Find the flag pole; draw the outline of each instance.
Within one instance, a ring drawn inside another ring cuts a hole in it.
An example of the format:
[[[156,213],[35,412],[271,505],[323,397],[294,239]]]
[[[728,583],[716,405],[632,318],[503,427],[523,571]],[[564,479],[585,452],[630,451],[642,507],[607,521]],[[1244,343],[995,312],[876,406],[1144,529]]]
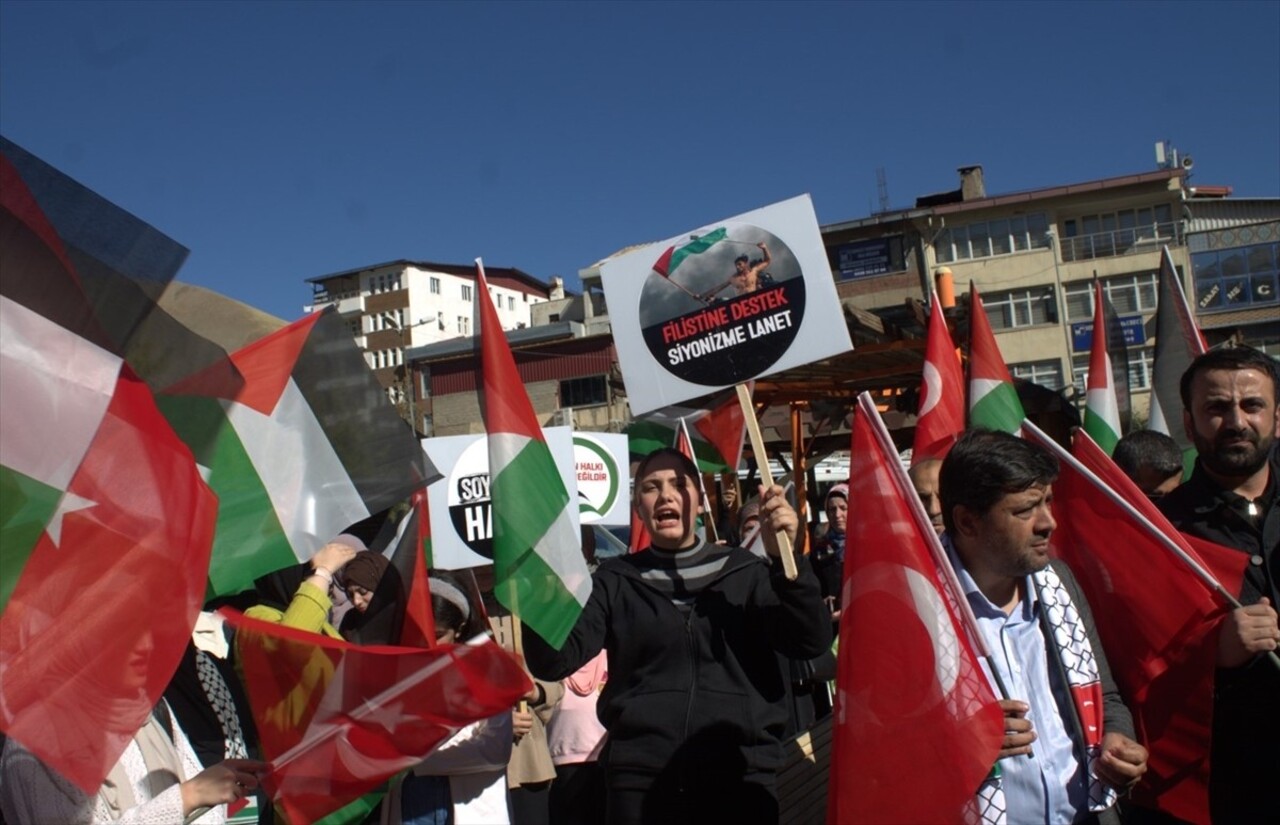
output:
[[[749,392],[745,384],[738,384],[735,389],[763,483],[766,487],[772,487],[774,482],[761,432]],[[796,580],[798,573],[791,543],[785,532],[779,531],[776,535],[785,576],[789,580]],[[804,525],[797,523],[797,530],[806,529]]]
[[[1163,547],[1172,553],[1188,567],[1198,579],[1233,610],[1244,607],[1236,597],[1226,590],[1216,578],[1163,530],[1154,524],[1125,498],[1041,430],[1028,420],[1024,420],[1023,426],[1041,445],[1084,477],[1129,516],[1134,519],[1151,533]],[[1280,669],[1280,656],[1274,651],[1268,651],[1266,656]],[[1082,431],[1077,429],[1073,437],[1079,437]]]
[[[988,669],[1002,698],[1011,698],[996,668],[990,664],[991,653],[980,632],[974,615],[952,566],[913,485],[899,461],[894,461],[890,472],[925,541],[940,577],[972,646],[979,656],[988,660]],[[864,391],[857,398],[858,409],[870,422],[872,432],[885,455],[896,455],[897,451],[870,394]]]
[[[656,270],[652,270],[667,282],[671,284],[692,298],[704,304],[709,303],[709,300],[701,295],[690,290],[681,284],[675,281],[672,277],[664,275]]]
[[[959,616],[962,627],[977,655],[988,662],[986,670],[1001,698],[1007,700],[1012,698],[992,659],[992,654],[984,639],[953,567],[945,552],[920,499],[899,460],[892,463],[891,473],[919,528],[947,593]],[[897,451],[875,404],[868,393],[864,391],[857,399],[859,408],[872,424],[871,429],[885,455],[896,455]]]
[[[705,485],[702,475],[688,430],[685,417],[681,416],[679,420],[679,427],[676,438],[678,450],[681,445],[681,438],[683,438],[683,444],[688,445],[689,457],[698,471],[697,478],[700,495],[700,505],[704,514],[704,525],[711,538],[712,543],[717,543],[719,539],[710,508],[710,504]]]

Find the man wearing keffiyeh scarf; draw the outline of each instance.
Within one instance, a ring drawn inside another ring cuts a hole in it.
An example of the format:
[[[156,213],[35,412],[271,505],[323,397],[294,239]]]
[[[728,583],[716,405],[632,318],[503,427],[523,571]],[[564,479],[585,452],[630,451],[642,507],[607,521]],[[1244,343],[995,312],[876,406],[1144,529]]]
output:
[[[1137,784],[1147,767],[1147,750],[1135,741],[1131,716],[1120,698],[1096,632],[1089,606],[1069,568],[1049,556],[1049,538],[1056,525],[1051,511],[1052,483],[1058,476],[1057,459],[1038,446],[1006,433],[972,430],[961,437],[942,464],[939,481],[945,527],[944,545],[990,654],[982,661],[1005,715],[1005,734],[996,767],[978,792],[969,820],[984,823],[1119,821],[1114,806],[1118,794]]]

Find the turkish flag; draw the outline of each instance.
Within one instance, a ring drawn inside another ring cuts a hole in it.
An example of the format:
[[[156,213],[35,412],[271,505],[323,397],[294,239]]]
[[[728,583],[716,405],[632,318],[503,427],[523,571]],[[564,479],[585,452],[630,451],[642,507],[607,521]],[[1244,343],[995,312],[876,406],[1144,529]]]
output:
[[[228,621],[237,627],[237,645],[249,700],[265,757],[272,767],[264,785],[292,823],[314,822],[364,795],[397,773],[416,764],[457,731],[470,723],[511,710],[532,684],[516,659],[487,638],[477,644],[439,645],[431,649],[378,646],[365,647],[224,611]]]
[[[925,357],[912,456],[912,464],[928,459],[942,458],[965,427],[964,397],[965,393],[964,379],[956,349],[947,326],[942,307],[937,294],[932,294]]]
[[[60,237],[8,159],[0,156],[0,436],[0,729],[88,794],[95,793],[156,704],[183,656],[202,601],[217,510],[217,500],[203,481],[191,454],[162,417],[147,386],[121,358],[100,326]],[[86,222],[107,221],[115,208],[96,199],[80,212]],[[136,238],[116,237],[124,249]]]
[[[1213,686],[1218,624],[1227,607],[1191,565],[1196,563],[1232,593],[1238,592],[1248,557],[1234,550],[1181,535],[1089,436],[1078,429],[1073,439],[1071,456],[1061,455],[1061,473],[1054,485],[1054,510],[1058,527],[1053,536],[1054,552],[1069,563],[1088,599],[1111,669],[1135,721],[1138,738],[1149,749],[1148,771],[1132,796],[1140,804],[1165,811],[1189,822],[1208,823],[1208,780]],[[1161,534],[1181,549],[1190,561],[1180,559],[1161,538]],[[1050,448],[1049,439],[1028,429],[1028,436]]]
[[[846,547],[828,819],[830,823],[961,823],[975,793],[995,763],[1004,731],[1002,712],[982,670],[960,614],[960,593],[940,546],[869,397],[862,394],[855,413],[849,501],[858,512],[850,518]]]

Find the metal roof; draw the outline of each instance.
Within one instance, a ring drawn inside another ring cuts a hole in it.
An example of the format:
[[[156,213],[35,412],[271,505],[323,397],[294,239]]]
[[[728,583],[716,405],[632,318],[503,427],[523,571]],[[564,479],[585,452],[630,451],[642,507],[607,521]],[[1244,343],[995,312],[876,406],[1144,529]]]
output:
[[[1188,234],[1217,231],[1255,224],[1280,221],[1280,198],[1226,198],[1200,201],[1195,199],[1188,200],[1185,204],[1191,217],[1187,229]]]

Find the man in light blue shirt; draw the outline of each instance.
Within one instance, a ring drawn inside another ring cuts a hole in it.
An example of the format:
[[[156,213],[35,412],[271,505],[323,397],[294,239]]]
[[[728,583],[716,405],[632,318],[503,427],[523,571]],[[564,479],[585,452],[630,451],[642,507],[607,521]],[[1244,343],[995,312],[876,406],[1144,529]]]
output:
[[[1132,719],[1115,686],[1093,626],[1091,612],[1069,569],[1059,561],[1050,565],[1049,537],[1056,525],[1050,507],[1058,469],[1056,459],[1040,447],[1004,433],[970,431],[960,438],[942,465],[939,482],[945,526],[944,544],[991,656],[983,662],[1005,712],[1006,730],[999,761],[999,782],[1010,823],[1118,822],[1114,793],[1134,786],[1146,770],[1147,750],[1133,740]]]

